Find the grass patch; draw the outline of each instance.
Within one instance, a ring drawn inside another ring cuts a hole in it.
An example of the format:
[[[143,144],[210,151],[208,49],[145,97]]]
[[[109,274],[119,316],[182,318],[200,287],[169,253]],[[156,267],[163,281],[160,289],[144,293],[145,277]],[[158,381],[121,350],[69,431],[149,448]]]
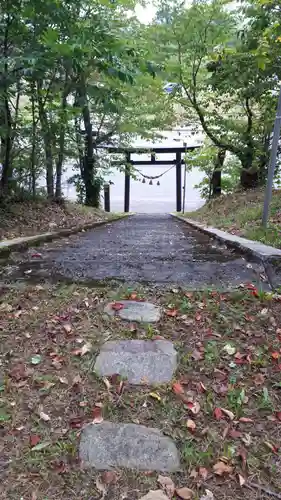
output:
[[[268,228],[264,229],[261,224],[264,196],[264,190],[261,188],[247,191],[237,191],[231,194],[226,195],[207,203],[197,211],[186,213],[185,216],[203,223],[207,225],[216,227],[247,238],[252,240],[256,240],[281,249],[281,198],[279,190],[273,191],[271,206],[271,214],[269,220]]]

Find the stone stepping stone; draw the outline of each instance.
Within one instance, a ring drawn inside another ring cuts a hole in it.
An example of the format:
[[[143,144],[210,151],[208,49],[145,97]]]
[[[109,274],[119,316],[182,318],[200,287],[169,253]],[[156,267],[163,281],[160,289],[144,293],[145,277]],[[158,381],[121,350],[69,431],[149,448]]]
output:
[[[119,341],[108,341],[102,347],[100,353],[97,357],[94,368],[96,373],[101,376],[108,376],[118,374],[127,379],[130,384],[160,384],[170,382],[177,365],[177,354],[172,343],[166,340],[121,340]]]
[[[126,300],[121,300],[116,303],[124,305],[118,311],[112,307],[115,303],[110,303],[105,307],[104,312],[110,316],[117,316],[124,320],[131,321],[150,323],[156,322],[160,320],[161,314],[161,309],[153,304],[148,302],[142,302]]]
[[[178,451],[173,441],[169,437],[165,436],[157,429],[134,424],[113,423],[105,421],[100,424],[90,424],[82,430],[79,451],[83,467],[92,467],[99,470],[120,467],[142,470],[169,471],[175,471],[180,469],[180,463]]]

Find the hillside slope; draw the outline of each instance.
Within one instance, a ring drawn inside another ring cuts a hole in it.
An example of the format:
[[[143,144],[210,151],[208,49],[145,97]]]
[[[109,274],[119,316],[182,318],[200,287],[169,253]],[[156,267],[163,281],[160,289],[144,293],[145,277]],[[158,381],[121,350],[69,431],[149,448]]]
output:
[[[202,207],[196,211],[183,214],[188,217],[203,223],[250,239],[259,241],[276,247],[281,249],[281,191],[276,189],[273,193],[271,208],[271,213],[267,230],[261,227],[261,221],[264,197],[264,189],[256,189],[247,191],[236,191],[235,193],[224,195],[207,203]]]

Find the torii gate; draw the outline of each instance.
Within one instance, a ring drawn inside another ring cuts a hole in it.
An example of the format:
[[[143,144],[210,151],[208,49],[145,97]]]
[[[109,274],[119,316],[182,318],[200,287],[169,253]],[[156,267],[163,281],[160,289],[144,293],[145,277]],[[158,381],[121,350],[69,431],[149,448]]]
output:
[[[126,159],[125,176],[124,203],[124,212],[129,212],[130,204],[130,169],[128,165],[140,166],[171,165],[176,164],[176,211],[179,212],[182,210],[182,185],[181,166],[185,164],[185,160],[181,158],[182,153],[186,153],[194,150],[201,146],[192,146],[154,147],[137,147],[139,148],[128,147],[130,148],[109,146],[104,148],[109,153],[124,154]],[[164,153],[176,155],[175,159],[169,160],[156,160],[156,154],[162,154]],[[150,154],[150,160],[131,160],[131,154]]]

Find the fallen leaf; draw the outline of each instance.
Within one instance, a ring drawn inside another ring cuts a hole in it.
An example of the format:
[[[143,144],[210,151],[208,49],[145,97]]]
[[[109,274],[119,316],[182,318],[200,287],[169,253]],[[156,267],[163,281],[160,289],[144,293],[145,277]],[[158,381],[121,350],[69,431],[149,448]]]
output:
[[[103,422],[102,410],[101,408],[96,406],[93,410],[92,414],[93,416],[92,424],[99,424]]]
[[[202,360],[204,356],[203,353],[198,350],[197,351],[196,349],[192,352],[191,357],[196,361]]]
[[[241,486],[245,485],[246,481],[246,479],[240,474],[238,474],[239,482],[240,486],[243,487]]]
[[[278,360],[280,356],[279,352],[272,352],[272,354],[271,355],[274,360]]]
[[[176,494],[183,500],[189,500],[193,498],[194,494],[194,492],[190,489],[186,487],[182,487],[184,488],[180,488],[176,489]]]
[[[60,377],[59,380],[62,384],[68,385],[68,381],[66,377]]]
[[[204,479],[202,480],[206,480],[208,476],[208,471],[207,469],[203,467],[199,467],[199,475]]]
[[[137,298],[137,293],[136,292],[132,292],[130,296],[131,301],[132,300],[136,300]]]
[[[103,381],[105,384],[108,390],[110,390],[110,389],[112,386],[108,378],[106,376],[105,378],[104,376]]]
[[[75,417],[74,417],[70,419],[69,424],[71,428],[76,429],[80,429],[82,426],[82,421],[81,417],[77,417],[79,416]]]
[[[24,363],[18,363],[12,368],[9,374],[12,379],[18,381],[22,380],[27,378],[28,376]]]
[[[255,375],[254,380],[255,385],[262,385],[264,384],[265,378],[263,374],[261,373],[257,373],[259,374]]]
[[[31,451],[40,451],[46,448],[52,444],[52,442],[50,441],[44,441],[40,443],[39,443],[33,447],[32,447]]]
[[[91,351],[92,345],[90,342],[86,342],[88,343],[85,343],[83,347],[81,349],[81,356],[83,356],[87,353]]]
[[[264,442],[264,443],[266,447],[272,451],[273,453],[277,453],[279,448],[279,447],[274,445],[271,443],[267,441]]]
[[[199,403],[196,401],[194,402],[187,403],[187,405],[191,412],[195,415],[197,415],[200,411],[201,408]]]
[[[68,334],[70,334],[72,331],[72,327],[70,323],[65,323],[63,326],[64,331]]]
[[[231,474],[233,471],[233,467],[221,461],[219,461],[213,466],[213,470],[215,474],[221,476],[225,474]]]
[[[213,493],[210,490],[206,489],[205,491],[205,495],[201,496],[200,499],[201,500],[215,500],[214,497]]]
[[[105,484],[107,485],[112,484],[116,484],[118,480],[118,476],[117,476],[116,472],[112,471],[104,471],[101,475],[101,479],[104,485]]]
[[[34,253],[30,256],[33,258],[41,258],[42,256],[42,254],[38,252]]]
[[[277,412],[276,415],[277,418],[280,422],[281,420],[281,412]]]
[[[217,421],[218,420],[219,420],[223,418],[223,413],[221,409],[222,408],[217,407],[217,409],[216,407],[214,411],[214,415]]]
[[[239,438],[241,438],[243,434],[241,433],[243,432],[238,431],[235,429],[230,429],[228,433],[229,436],[234,439]]]
[[[149,395],[151,397],[154,399],[158,400],[160,403],[161,399],[161,398],[158,393],[154,392],[150,392]]]
[[[157,479],[157,481],[161,487],[171,500],[172,496],[173,497],[175,490],[175,485],[173,481],[170,477],[159,475]]]
[[[51,364],[58,370],[62,368],[62,364],[59,358],[60,357],[57,357],[53,359]]]
[[[124,308],[124,304],[120,302],[115,302],[111,304],[111,308],[116,311],[118,311]]]
[[[223,349],[223,350],[227,352],[228,355],[232,355],[235,354],[236,350],[236,348],[230,344],[226,344]]]
[[[151,490],[144,496],[139,499],[140,500],[169,500],[169,499],[166,494],[165,495],[161,489],[158,490]]]
[[[187,428],[192,432],[194,432],[196,428],[196,425],[194,421],[190,419],[188,419],[186,423]]]
[[[165,314],[168,316],[173,317],[177,316],[178,312],[178,310],[176,309],[167,309],[166,311],[165,309]]]
[[[172,389],[174,393],[179,395],[184,394],[184,389],[182,385],[181,386],[180,382],[175,382],[174,384],[173,382]]]
[[[202,318],[201,314],[197,312],[195,315],[195,320],[197,321],[201,321],[201,317]]]
[[[32,355],[31,362],[33,365],[37,365],[41,363],[42,359],[42,356],[39,354],[37,354],[33,356]]]
[[[239,422],[246,423],[254,423],[254,420],[250,418],[246,417],[241,417],[240,419],[239,417]]]
[[[0,306],[0,311],[3,312],[12,312],[13,308],[13,306],[7,303],[1,303]]]
[[[235,416],[234,413],[224,408],[221,408],[221,410],[224,414],[228,416],[230,420],[233,420]]]
[[[243,443],[248,447],[251,445],[251,440],[252,442],[251,435],[249,434],[245,434],[242,438]]]
[[[50,421],[50,416],[42,411],[40,411],[39,415],[40,419],[41,419],[46,422]]]
[[[102,497],[100,497],[100,500],[102,500],[104,499],[106,494],[107,494],[107,489],[105,485],[105,484],[102,483],[98,477],[96,480],[95,486],[96,485],[97,490],[101,493],[102,493]]]
[[[72,354],[79,356],[83,356],[87,353],[91,351],[92,345],[89,341],[82,346],[82,348],[77,349],[72,352]]]
[[[74,385],[78,384],[82,382],[81,376],[78,374],[73,378],[72,382]]]
[[[37,435],[31,435],[29,439],[30,443],[30,446],[33,447],[37,445],[40,441],[40,437]]]

